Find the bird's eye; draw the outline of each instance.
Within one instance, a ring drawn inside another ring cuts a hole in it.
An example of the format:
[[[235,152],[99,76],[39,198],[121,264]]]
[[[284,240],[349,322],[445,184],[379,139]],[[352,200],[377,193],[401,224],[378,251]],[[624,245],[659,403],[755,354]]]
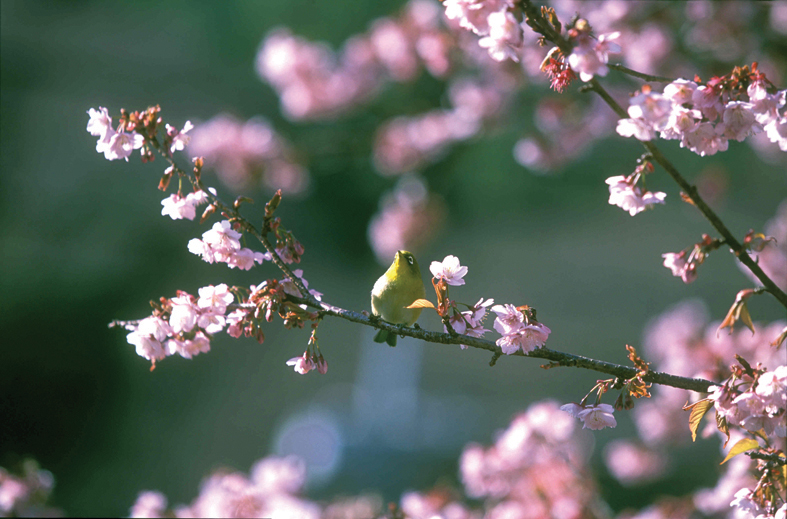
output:
[[[408,256],[407,259],[410,265],[411,264],[412,266],[413,262],[413,258],[412,256]]]

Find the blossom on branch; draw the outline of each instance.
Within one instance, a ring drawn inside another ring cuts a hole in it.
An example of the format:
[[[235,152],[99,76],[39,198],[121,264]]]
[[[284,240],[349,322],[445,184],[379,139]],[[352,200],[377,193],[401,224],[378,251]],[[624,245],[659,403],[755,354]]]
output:
[[[466,284],[463,277],[468,273],[468,266],[461,266],[459,260],[456,256],[450,255],[444,258],[443,262],[433,261],[430,266],[430,271],[435,279],[443,279],[448,285],[459,286]]]
[[[785,105],[786,89],[770,94],[768,90],[775,90],[764,74],[758,71],[756,63],[751,66],[737,67],[729,75],[713,78],[703,85],[684,79],[678,79],[665,86],[662,94],[652,92],[647,84],[631,98],[627,114],[631,117],[618,120],[617,133],[625,137],[634,137],[641,141],[651,141],[658,132],[663,139],[679,139],[682,146],[701,156],[709,156],[728,149],[728,140],[743,141],[748,137],[765,131],[770,141],[777,143],[783,151],[787,151],[787,128],[782,130],[781,121],[784,117],[779,110]]]
[[[504,354],[509,355],[521,350],[524,354],[543,346],[551,332],[549,328],[533,319],[523,311],[511,304],[497,305],[490,309],[498,315],[493,326],[502,336],[496,342]]]
[[[193,220],[196,215],[196,207],[208,201],[208,195],[202,190],[190,193],[184,197],[179,193],[174,193],[167,198],[161,201],[162,209],[161,214],[164,216],[170,216],[173,220],[184,219]]]
[[[563,405],[559,408],[571,416],[577,418],[583,422],[583,429],[586,428],[593,430],[599,430],[608,427],[613,428],[617,425],[616,420],[613,415],[614,409],[612,405],[602,403],[595,405],[583,405],[572,403]]]
[[[214,224],[212,229],[203,233],[202,240],[196,238],[189,241],[188,246],[189,251],[200,256],[208,263],[227,263],[230,268],[238,268],[242,270],[248,270],[256,264],[271,259],[269,253],[256,252],[246,248],[242,248],[239,239],[242,234],[234,230],[230,222],[225,220]]]
[[[480,338],[489,330],[482,327],[487,313],[487,307],[494,303],[494,299],[487,299],[485,302],[482,297],[476,304],[467,311],[459,312],[455,310],[449,321],[453,329],[457,334]],[[460,349],[467,349],[468,345],[460,344]],[[448,333],[448,327],[444,325],[445,332]]]
[[[489,34],[479,40],[479,46],[487,49],[491,57],[497,61],[503,61],[507,59],[518,62],[522,44],[523,36],[522,28],[517,21],[512,13],[506,10],[502,10],[490,14],[487,19],[489,30]]]
[[[588,32],[582,31],[577,39],[578,43],[574,48],[568,58],[568,62],[572,69],[577,72],[580,78],[584,82],[589,82],[595,75],[606,76],[609,70],[606,65],[608,62],[610,53],[620,53],[621,49],[620,46],[612,41],[616,39],[621,35],[618,31],[607,35],[600,35],[597,40],[593,39]]]
[[[609,204],[618,206],[627,211],[633,216],[643,211],[652,205],[658,203],[663,204],[666,194],[662,192],[657,192],[643,191],[636,183],[632,177],[622,176],[615,176],[606,179],[610,191]]]
[[[170,151],[170,155],[177,151],[184,150],[191,140],[191,136],[186,134],[195,127],[190,121],[186,121],[182,130],[180,130],[167,124],[165,126],[167,134],[167,139],[170,143],[169,147]]]

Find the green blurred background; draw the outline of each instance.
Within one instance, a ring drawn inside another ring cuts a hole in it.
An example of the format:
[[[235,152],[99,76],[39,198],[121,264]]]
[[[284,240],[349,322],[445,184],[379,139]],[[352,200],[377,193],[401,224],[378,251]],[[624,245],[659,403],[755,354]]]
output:
[[[283,363],[304,350],[309,333],[270,325],[265,344],[219,336],[209,353],[190,360],[169,358],[153,372],[125,341],[125,331],[106,328],[109,320],[145,317],[149,300],[222,282],[247,286],[278,274],[270,263],[244,273],[204,263],[186,250],[186,243],[206,230],[194,223],[159,216],[162,194],[156,188],[163,163],[109,162],[94,151],[95,139],[85,131],[88,107],[140,109],[159,103],[168,122],[178,125],[228,112],[244,120],[262,113],[301,151],[313,178],[308,196],[284,201],[278,213],[307,249],[301,266],[308,281],[332,303],[352,310],[368,310],[370,288],[382,271],[366,241],[366,228],[381,195],[396,183],[374,172],[370,157],[373,129],[392,115],[421,112],[440,103],[445,85],[425,75],[410,84],[391,84],[370,107],[338,122],[290,124],[280,114],[275,93],[254,74],[254,57],[262,37],[273,27],[286,24],[296,34],[336,46],[378,17],[398,11],[402,1],[311,0],[188,2],[2,1],[2,72],[0,345],[0,466],[13,469],[24,457],[34,457],[57,478],[52,503],[71,515],[126,515],[140,489],[159,489],[174,503],[191,502],[204,475],[223,465],[246,472],[254,460],[273,453],[301,452],[310,462],[309,495],[317,499],[374,489],[393,501],[404,491],[456,480],[458,454],[467,441],[487,442],[519,411],[538,399],[579,400],[598,377],[588,371],[542,370],[536,360],[504,358],[490,369],[488,353],[403,340],[395,350],[372,343],[373,330],[332,319],[320,326],[320,343],[331,367],[327,375],[299,376]],[[445,199],[450,214],[440,234],[418,254],[425,277],[428,263],[454,253],[470,268],[466,285],[452,290],[452,297],[470,304],[482,296],[538,308],[538,317],[552,329],[549,347],[624,363],[624,343],[639,345],[645,323],[674,303],[697,295],[706,301],[714,318],[722,318],[738,290],[751,285],[727,254],[718,251],[702,268],[697,282],[685,286],[661,266],[661,254],[688,246],[711,229],[661,172],[648,185],[668,193],[667,204],[633,218],[607,203],[606,177],[630,172],[641,149],[634,142],[612,137],[555,176],[533,176],[514,161],[511,148],[529,127],[529,106],[544,90],[524,91],[509,126],[456,147],[447,158],[423,172],[430,189]],[[729,152],[703,159],[678,148],[674,141],[663,147],[691,180],[710,170],[727,188],[712,205],[738,237],[751,228],[760,229],[786,194],[784,164],[763,164],[747,144],[731,142]],[[599,465],[605,496],[614,508],[647,503],[661,492],[682,492],[715,482],[714,458],[697,466],[699,456],[718,452],[708,441],[685,450],[692,462],[659,487],[622,494]],[[756,321],[782,317],[769,299],[750,302]],[[633,434],[631,419],[623,413],[617,429],[595,434],[598,442]],[[314,141],[332,146],[326,157],[309,151]],[[243,193],[259,201],[247,211],[260,211],[266,192]],[[439,329],[437,318],[423,314],[421,326]]]

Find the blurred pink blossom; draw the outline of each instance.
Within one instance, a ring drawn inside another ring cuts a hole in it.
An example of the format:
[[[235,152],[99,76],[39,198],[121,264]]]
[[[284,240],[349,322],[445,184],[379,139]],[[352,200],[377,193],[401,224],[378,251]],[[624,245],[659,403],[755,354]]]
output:
[[[188,149],[190,154],[204,157],[206,167],[214,168],[223,182],[234,189],[243,189],[251,186],[256,182],[260,182],[271,190],[282,189],[284,193],[294,194],[303,192],[309,185],[309,175],[305,168],[296,161],[294,152],[289,144],[282,138],[264,118],[256,117],[242,123],[229,115],[221,114],[208,121],[199,125],[192,131]]]
[[[764,225],[763,231],[765,235],[773,237],[775,241],[769,241],[761,251],[754,251],[748,252],[767,275],[783,290],[787,290],[787,200],[783,200],[777,209],[775,216]],[[760,283],[747,267],[737,262],[740,269],[754,282]]]
[[[449,54],[452,43],[450,33],[438,23],[438,7],[428,0],[411,0],[397,18],[380,18],[372,23],[367,33],[350,38],[338,54],[323,44],[315,43],[294,35],[284,28],[275,29],[267,34],[257,54],[257,71],[261,78],[272,85],[279,96],[284,114],[293,119],[312,119],[331,118],[345,113],[372,98],[386,81],[411,81],[423,67],[438,78],[449,72],[451,65]]]
[[[666,468],[666,454],[652,450],[643,445],[627,440],[614,440],[606,445],[604,452],[604,461],[611,474],[624,485],[629,486],[651,481],[661,476]]]
[[[416,177],[404,177],[397,185],[395,189],[382,197],[380,210],[371,219],[367,233],[370,245],[381,264],[387,264],[394,253],[399,250],[416,250],[433,236],[441,226],[445,213],[445,208],[441,198],[427,192],[425,183]]]

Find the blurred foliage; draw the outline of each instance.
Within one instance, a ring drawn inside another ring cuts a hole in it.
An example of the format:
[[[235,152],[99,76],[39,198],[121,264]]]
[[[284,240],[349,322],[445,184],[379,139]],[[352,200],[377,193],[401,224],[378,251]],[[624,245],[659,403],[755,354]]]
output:
[[[343,434],[342,460],[337,476],[311,488],[315,498],[376,488],[393,501],[407,488],[426,488],[443,476],[453,481],[462,444],[472,440],[485,442],[517,411],[536,399],[578,400],[597,377],[591,372],[544,371],[529,359],[502,359],[492,370],[487,353],[403,341],[394,351],[371,344],[371,330],[330,319],[320,327],[320,343],[331,367],[327,376],[297,376],[283,362],[303,352],[308,334],[271,325],[265,345],[219,337],[210,353],[192,359],[169,358],[152,373],[125,340],[125,332],[105,327],[111,319],[146,316],[148,300],[221,282],[248,285],[278,275],[270,264],[242,273],[202,262],[186,250],[187,241],[205,231],[193,222],[173,222],[159,215],[162,194],[155,189],[163,163],[108,162],[94,152],[94,139],[84,131],[89,107],[141,109],[158,102],[168,122],[177,125],[228,111],[242,119],[264,114],[299,150],[313,175],[310,193],[299,199],[285,199],[278,213],[305,246],[304,275],[332,303],[355,310],[368,310],[369,290],[381,271],[366,241],[366,227],[381,195],[396,182],[375,174],[370,157],[373,131],[384,120],[400,113],[417,113],[442,102],[444,84],[426,76],[410,84],[390,85],[368,108],[336,122],[293,124],[281,117],[276,96],[255,74],[252,62],[261,39],[273,26],[286,25],[297,34],[336,46],[380,16],[397,11],[402,2],[346,0],[237,1],[223,2],[95,2],[5,1],[0,4],[2,94],[0,230],[0,334],[3,338],[0,371],[0,466],[10,467],[30,455],[57,477],[52,503],[73,515],[125,515],[139,490],[157,488],[177,503],[192,500],[202,477],[220,464],[246,471],[252,462],[276,449],[276,438],[286,420],[318,410],[331,413]],[[721,318],[738,290],[750,284],[723,250],[711,256],[694,285],[683,285],[661,266],[661,253],[683,248],[711,230],[663,174],[654,175],[653,186],[668,193],[668,204],[633,218],[607,203],[606,176],[628,173],[641,150],[634,142],[612,138],[557,175],[535,177],[513,161],[512,145],[530,125],[527,104],[546,92],[526,92],[508,127],[455,148],[447,158],[423,172],[431,189],[445,198],[450,212],[445,229],[418,257],[423,266],[454,253],[470,268],[466,286],[451,290],[453,297],[471,304],[481,296],[538,307],[538,317],[552,328],[549,347],[623,363],[625,343],[639,344],[644,323],[670,305],[687,297],[703,296],[715,317]],[[727,195],[714,204],[727,224],[741,237],[750,227],[761,228],[785,195],[784,166],[763,164],[746,144],[732,142],[728,153],[703,159],[678,148],[674,141],[663,147],[690,179],[712,169],[727,182]],[[412,391],[380,404],[391,404],[385,423],[358,422],[359,393],[373,399],[400,386],[402,373]],[[684,466],[678,490],[710,481],[695,476],[715,462],[709,457],[706,465]],[[780,317],[775,305],[758,299],[749,305],[756,321]],[[600,441],[633,433],[633,425],[624,414],[617,430],[595,435]],[[370,368],[395,374],[389,382],[362,383]],[[615,508],[649,502],[642,492],[614,502]],[[420,325],[438,330],[437,318],[423,314]],[[261,202],[269,193],[245,193]]]

